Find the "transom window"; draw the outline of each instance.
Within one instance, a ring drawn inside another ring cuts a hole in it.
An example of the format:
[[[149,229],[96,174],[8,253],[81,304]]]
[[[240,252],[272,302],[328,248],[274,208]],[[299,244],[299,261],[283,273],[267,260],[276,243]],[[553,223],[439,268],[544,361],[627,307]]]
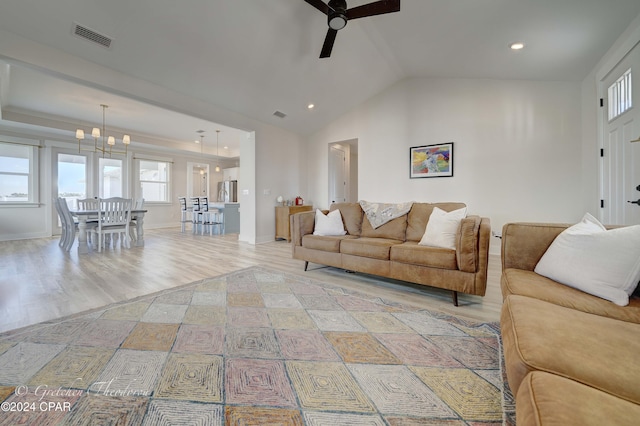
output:
[[[615,82],[608,88],[608,116],[609,122],[619,116],[632,107],[632,88],[631,69],[629,69]]]

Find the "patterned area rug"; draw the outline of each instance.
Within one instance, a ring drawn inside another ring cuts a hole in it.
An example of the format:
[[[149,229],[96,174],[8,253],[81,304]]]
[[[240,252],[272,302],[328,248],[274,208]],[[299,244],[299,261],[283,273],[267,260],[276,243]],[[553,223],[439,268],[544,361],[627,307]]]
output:
[[[255,267],[86,313],[0,335],[0,424],[67,425],[178,425],[495,425],[512,423],[511,395],[504,389],[498,324],[471,324],[458,319],[413,308],[294,275]]]

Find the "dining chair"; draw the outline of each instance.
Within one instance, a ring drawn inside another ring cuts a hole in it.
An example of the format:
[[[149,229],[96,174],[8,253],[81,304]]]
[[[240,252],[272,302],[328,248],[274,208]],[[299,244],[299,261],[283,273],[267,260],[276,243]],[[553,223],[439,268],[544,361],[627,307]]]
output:
[[[63,216],[60,206],[60,197],[53,197],[52,201],[58,215],[61,226],[61,233],[60,237],[59,246],[62,247],[65,245],[65,240],[67,236],[67,230],[66,221]]]
[[[133,212],[132,214],[132,219],[130,222],[130,234],[129,234],[132,241],[137,241],[138,238],[137,233],[137,221],[133,216]],[[137,198],[132,204],[132,210],[140,210],[144,209],[144,198]]]
[[[118,197],[99,200],[98,223],[95,233],[97,233],[98,239],[98,252],[102,251],[106,235],[119,237],[123,245],[128,248],[130,247],[130,226],[131,218],[132,200]]]
[[[99,208],[99,200],[96,198],[87,198],[83,199],[77,199],[76,201],[78,210],[98,210]]]
[[[181,232],[185,232],[185,224],[187,223],[188,219],[188,213],[187,202],[186,197],[178,197],[181,210]]]
[[[57,204],[61,217],[62,230],[64,242],[62,246],[65,251],[70,251],[75,241],[76,234],[78,230],[78,224],[68,208],[67,202],[65,198],[59,197],[57,200]],[[88,241],[89,243],[91,240],[91,234],[97,225],[97,222],[87,222],[86,226]]]

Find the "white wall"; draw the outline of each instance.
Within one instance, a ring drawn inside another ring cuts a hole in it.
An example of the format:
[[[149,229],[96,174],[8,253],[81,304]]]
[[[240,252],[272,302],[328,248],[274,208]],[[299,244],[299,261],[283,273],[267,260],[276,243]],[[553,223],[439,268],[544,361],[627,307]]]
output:
[[[308,158],[310,174],[309,193],[318,206],[327,208],[327,144],[346,139],[358,138],[359,199],[384,202],[419,201],[427,202],[462,201],[468,205],[470,213],[490,217],[494,231],[500,232],[503,224],[513,221],[536,221],[571,222],[579,220],[584,213],[581,126],[581,85],[575,82],[544,82],[416,78],[405,80],[391,87],[309,138]],[[454,141],[454,177],[409,179],[409,147]],[[492,250],[496,252],[500,242],[494,239]]]
[[[275,127],[269,127],[256,132],[255,156],[256,183],[255,187],[256,197],[256,209],[259,213],[256,217],[256,242],[261,243],[275,240],[275,216],[276,198],[281,194],[286,200],[300,195],[304,196],[304,189],[307,185],[307,174],[306,165],[307,160],[306,145],[302,144],[299,137],[291,133]],[[268,144],[259,143],[258,139],[272,141]]]

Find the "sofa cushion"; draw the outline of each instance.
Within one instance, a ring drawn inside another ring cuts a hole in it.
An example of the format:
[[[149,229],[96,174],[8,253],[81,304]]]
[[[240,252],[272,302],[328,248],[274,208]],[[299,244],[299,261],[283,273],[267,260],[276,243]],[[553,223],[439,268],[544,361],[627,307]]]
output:
[[[350,238],[358,238],[356,237],[347,235],[341,236],[321,236],[309,234],[302,237],[302,246],[306,248],[311,249],[337,253],[340,252],[340,245],[342,240]]]
[[[551,425],[574,426],[629,425],[637,424],[640,414],[640,406],[630,402],[557,375],[537,371],[529,374],[517,391],[516,406],[517,426],[532,426]]]
[[[593,314],[630,322],[640,323],[640,297],[632,296],[629,305],[622,307],[605,300],[564,285],[528,270],[508,268],[502,272],[501,283],[502,293],[505,298],[510,295],[521,295],[535,298],[562,306]]]
[[[349,235],[360,236],[362,229],[363,211],[359,203],[335,203],[330,206],[330,212],[339,209],[341,213],[343,222],[346,230]]]
[[[568,228],[558,235],[537,264],[534,271],[539,274],[623,306],[628,305],[629,297],[638,285],[640,278],[640,225],[608,230],[588,212],[580,222]]]
[[[390,256],[391,261],[428,267],[432,267],[442,269],[457,269],[457,263],[455,250],[426,246],[422,246],[415,242],[407,242],[392,246]]]
[[[379,227],[374,229],[365,214],[362,220],[362,232],[360,236],[370,238],[379,238],[395,240],[403,242],[405,238],[407,223],[407,214],[392,220]]]
[[[458,238],[461,221],[467,216],[467,207],[449,212],[447,212],[435,206],[426,227],[425,233],[419,243],[420,245],[445,248],[455,250]]]
[[[523,296],[508,296],[503,305],[501,316],[501,327],[508,380],[511,389],[518,389],[526,375],[532,371],[545,371],[571,379],[635,403],[640,403],[640,365],[637,361],[637,357],[640,352],[640,324],[631,323],[586,313]]]
[[[315,224],[313,235],[326,236],[338,236],[345,235],[346,233],[339,209],[334,210],[325,215],[320,209],[316,209]]]
[[[346,239],[341,242],[340,249],[340,253],[383,260],[389,260],[391,247],[402,243],[402,241],[392,239],[378,238],[372,238],[363,237],[355,239]]]
[[[414,203],[408,214],[407,218],[406,241],[412,241],[419,242],[425,233],[427,223],[434,207],[438,207],[443,210],[448,212],[462,208],[467,206],[463,203],[452,202],[448,203]]]

